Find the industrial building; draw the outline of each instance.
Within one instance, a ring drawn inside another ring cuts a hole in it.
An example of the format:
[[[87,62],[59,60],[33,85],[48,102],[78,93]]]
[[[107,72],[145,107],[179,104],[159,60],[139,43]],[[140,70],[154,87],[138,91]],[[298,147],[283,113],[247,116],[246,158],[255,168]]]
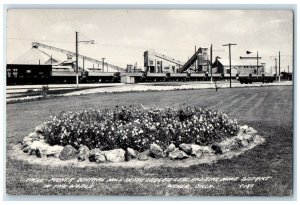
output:
[[[257,64],[248,60],[231,60],[231,74],[234,75],[238,74],[241,75],[257,74]],[[230,72],[230,70],[229,59],[224,59],[217,57],[212,65],[213,69],[213,73],[220,73],[229,74]],[[264,74],[265,70],[265,64],[261,64],[263,63],[259,64],[258,65],[258,75]]]
[[[111,64],[78,54],[78,75],[76,69],[76,62],[75,58],[76,54],[73,52],[36,42],[33,42],[30,49],[22,55],[13,61],[7,64],[7,84],[37,84],[60,83],[72,83],[75,81],[77,74],[82,82],[111,82],[115,81],[116,73],[121,71],[125,71],[125,69]],[[59,56],[58,54],[65,56],[64,61],[52,56]]]
[[[144,69],[137,67],[137,63],[127,65],[124,69],[120,67],[104,62],[105,57],[100,61],[89,57],[78,54],[78,75],[76,69],[75,53],[62,49],[35,42],[32,42],[32,48],[14,61],[7,64],[7,84],[26,84],[37,83],[41,84],[54,83],[74,83],[75,79],[79,76],[80,82],[84,83],[101,82],[116,82],[131,83],[149,81],[165,81],[196,80],[206,80],[211,77],[217,80],[230,79],[230,71],[229,60],[217,57],[213,63],[210,62],[211,57],[208,53],[209,49],[205,48],[200,48],[194,52],[188,60],[184,62],[163,54],[157,52],[153,50],[148,50],[144,52]],[[257,65],[253,60],[232,59],[231,64],[231,78],[235,78],[237,75],[243,75],[256,74],[260,75],[265,74],[265,64],[261,63]],[[64,55],[64,61],[57,58],[55,52]]]
[[[150,73],[179,73],[182,67],[184,66],[186,62],[183,62],[174,58],[168,56],[154,51],[155,50],[149,50],[144,52],[144,64],[145,70],[149,72]],[[200,52],[196,54],[195,63],[192,63],[189,67],[189,71],[192,72],[197,72],[199,73],[204,72],[208,70],[209,61],[208,60],[207,48],[200,48]]]

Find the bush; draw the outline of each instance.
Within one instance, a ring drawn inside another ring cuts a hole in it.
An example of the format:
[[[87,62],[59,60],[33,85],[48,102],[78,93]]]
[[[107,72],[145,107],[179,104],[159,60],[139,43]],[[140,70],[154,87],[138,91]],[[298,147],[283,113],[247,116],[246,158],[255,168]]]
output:
[[[136,106],[124,107],[120,108],[116,105],[115,109],[109,110],[87,110],[80,112],[63,112],[58,115],[52,116],[50,120],[44,123],[43,132],[46,141],[51,145],[71,145],[78,149],[80,144],[87,145],[90,149],[99,148],[103,150],[109,150],[119,148],[125,149],[129,147],[139,151],[143,151],[149,148],[150,144],[154,142],[164,148],[173,143],[177,146],[182,143],[192,143],[202,145],[210,145],[236,135],[239,129],[239,126],[236,120],[229,119],[225,113],[199,107],[183,106],[179,108],[158,108],[152,107],[148,108]]]

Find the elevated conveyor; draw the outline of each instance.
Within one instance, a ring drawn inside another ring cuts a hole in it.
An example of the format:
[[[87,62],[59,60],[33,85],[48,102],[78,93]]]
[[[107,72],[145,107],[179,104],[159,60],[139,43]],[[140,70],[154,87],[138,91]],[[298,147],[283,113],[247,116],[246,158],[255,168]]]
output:
[[[179,73],[185,72],[186,70],[192,66],[193,66],[197,59],[197,57],[201,52],[202,54],[202,48],[199,48],[187,62],[179,69]]]
[[[51,50],[58,52],[63,53],[69,56],[75,57],[76,55],[76,53],[66,50],[51,46],[36,42],[33,42],[32,45],[32,47],[37,48],[39,47]],[[78,53],[78,57],[90,62],[98,64],[103,64],[103,61],[102,61],[95,59],[79,54]],[[105,67],[106,65],[110,68],[119,72],[125,72],[125,68],[122,68],[111,64],[105,63]]]

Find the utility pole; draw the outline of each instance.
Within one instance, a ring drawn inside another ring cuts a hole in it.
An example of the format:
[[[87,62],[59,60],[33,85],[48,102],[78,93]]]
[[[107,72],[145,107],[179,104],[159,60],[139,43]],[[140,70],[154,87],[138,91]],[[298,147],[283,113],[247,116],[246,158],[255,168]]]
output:
[[[256,74],[258,79],[258,50],[257,52],[257,58],[256,56],[257,62],[257,67]]]
[[[196,69],[197,65],[197,58],[196,56],[196,60],[194,64],[195,72],[197,68]],[[196,44],[195,46],[195,54],[197,50],[196,48]]]
[[[280,73],[281,75],[280,70],[280,50],[279,52],[279,83],[281,80],[281,78]]]
[[[229,48],[229,60],[230,74],[230,89],[231,87],[231,46],[236,45],[238,44],[229,43],[222,46],[228,46]]]
[[[78,89],[79,82],[78,69],[78,32],[76,32],[76,85]]]
[[[275,70],[276,80],[277,78],[277,58],[275,58]]]
[[[104,72],[104,62],[105,58],[102,58],[102,72]]]
[[[76,31],[75,33],[76,35],[76,40],[75,38],[76,42],[75,44],[76,50],[76,70],[75,68],[76,74],[76,85],[78,89],[79,82],[79,78],[78,69],[79,71],[78,64],[78,43],[94,44],[94,40],[82,41],[78,41],[78,36],[79,32]],[[83,60],[84,62],[84,59]]]
[[[85,59],[83,57],[83,70],[84,72],[85,63]]]
[[[210,67],[211,81],[211,85],[213,83],[212,72],[212,58],[213,60],[212,56],[213,50],[213,46],[211,43],[210,52]]]

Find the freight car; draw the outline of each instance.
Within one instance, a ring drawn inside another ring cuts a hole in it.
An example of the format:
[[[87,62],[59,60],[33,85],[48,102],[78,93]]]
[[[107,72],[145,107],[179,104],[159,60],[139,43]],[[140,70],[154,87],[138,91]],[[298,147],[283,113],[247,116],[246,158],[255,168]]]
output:
[[[76,83],[76,73],[73,69],[68,66],[62,66],[40,65],[21,65],[7,64],[7,85],[14,85],[37,84],[59,84],[72,83]],[[116,83],[120,82],[120,72],[100,72],[80,71],[78,74],[80,83],[96,83],[103,82],[107,83],[112,82]]]
[[[152,82],[179,81],[210,81],[211,79],[211,75],[212,74],[203,72],[201,73],[190,73],[186,72],[180,73],[148,73],[143,72],[139,73],[130,73],[126,74],[126,73],[121,74],[122,77],[129,76],[135,78],[135,82]],[[230,78],[229,74],[217,73],[213,73],[212,76],[213,81],[227,80]],[[234,76],[232,76],[232,80],[233,79],[237,78]]]
[[[50,83],[52,69],[51,65],[22,65],[8,64],[7,67],[6,78],[7,76],[7,85],[22,84],[45,84]]]
[[[237,75],[237,80],[240,81],[241,84],[252,84],[254,82],[271,83],[276,80],[276,75],[263,75],[265,74],[259,75],[254,75],[251,74],[247,75]]]
[[[7,85],[14,85],[37,84],[43,84],[60,83],[58,84],[67,83],[75,83],[76,81],[76,74],[73,70],[66,66],[62,66],[40,65],[18,65],[8,64],[7,67]],[[82,75],[80,71],[80,73],[78,73],[80,80]]]
[[[83,71],[82,78],[80,78],[81,82],[84,83],[119,83],[120,81],[120,72],[103,72],[87,71]]]

